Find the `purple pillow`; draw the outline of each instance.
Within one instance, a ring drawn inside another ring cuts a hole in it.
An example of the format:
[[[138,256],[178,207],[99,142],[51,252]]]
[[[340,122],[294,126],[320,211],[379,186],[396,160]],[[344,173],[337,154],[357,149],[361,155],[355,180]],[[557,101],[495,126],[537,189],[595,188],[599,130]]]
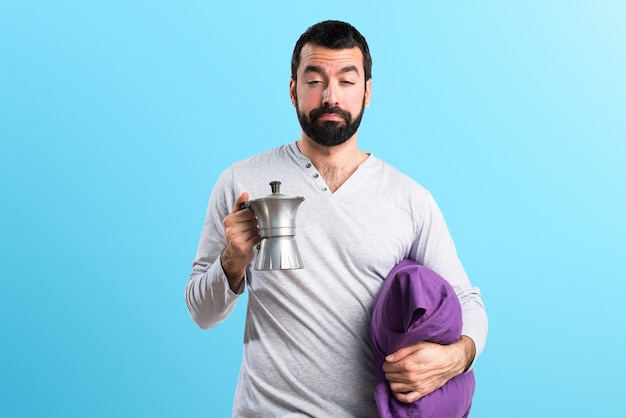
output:
[[[450,418],[467,417],[471,407],[475,384],[473,370],[455,377],[439,389],[411,404],[400,402],[394,397],[382,368],[386,356],[400,348],[424,341],[447,345],[459,340],[462,328],[462,313],[459,301],[451,285],[433,271],[411,260],[404,260],[393,268],[385,280],[377,296],[373,310],[370,330],[377,385],[375,391],[375,397],[381,417]]]

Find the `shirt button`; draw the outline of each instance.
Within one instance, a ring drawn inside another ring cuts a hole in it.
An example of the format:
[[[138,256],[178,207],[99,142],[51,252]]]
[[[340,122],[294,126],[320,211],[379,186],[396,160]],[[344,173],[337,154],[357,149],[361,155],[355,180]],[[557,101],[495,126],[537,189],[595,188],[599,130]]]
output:
[[[316,172],[314,175],[313,173],[313,178],[318,178],[319,176],[318,172],[317,174]]]
[[[325,187],[324,186],[321,190],[325,192],[325,191],[329,190]]]
[[[311,168],[312,164],[310,163],[306,163],[306,168]]]

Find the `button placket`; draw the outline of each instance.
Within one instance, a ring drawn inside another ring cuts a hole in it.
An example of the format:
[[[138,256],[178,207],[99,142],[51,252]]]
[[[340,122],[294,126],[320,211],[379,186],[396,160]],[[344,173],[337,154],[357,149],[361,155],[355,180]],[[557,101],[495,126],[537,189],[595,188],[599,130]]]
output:
[[[312,173],[312,177],[320,187],[321,192],[322,191],[327,193],[328,189],[323,180],[323,179],[320,178],[320,174],[317,172]],[[309,169],[314,167],[311,162],[307,162],[305,165],[306,168]]]

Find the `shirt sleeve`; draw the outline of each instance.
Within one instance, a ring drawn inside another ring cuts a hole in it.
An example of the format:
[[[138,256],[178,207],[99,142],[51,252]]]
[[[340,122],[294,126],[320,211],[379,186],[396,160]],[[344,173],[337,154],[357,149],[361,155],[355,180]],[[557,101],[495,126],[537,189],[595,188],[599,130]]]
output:
[[[225,240],[223,228],[223,220],[228,214],[236,198],[232,180],[232,168],[222,173],[216,184],[210,197],[205,221],[201,233],[196,256],[193,262],[191,274],[185,289],[185,296],[188,310],[193,320],[203,329],[207,329],[218,324],[227,318],[234,309],[238,297],[244,292],[246,278],[237,292],[231,290],[226,276],[221,266],[220,255],[225,246]]]
[[[472,285],[457,254],[455,246],[446,223],[440,210],[434,199],[429,195],[430,200],[427,212],[424,217],[414,251],[414,259],[419,263],[433,270],[450,283],[455,291],[462,307],[463,326],[462,334],[472,339],[476,347],[476,359],[481,354],[485,347],[488,329],[488,322],[485,307],[481,297],[480,289]]]

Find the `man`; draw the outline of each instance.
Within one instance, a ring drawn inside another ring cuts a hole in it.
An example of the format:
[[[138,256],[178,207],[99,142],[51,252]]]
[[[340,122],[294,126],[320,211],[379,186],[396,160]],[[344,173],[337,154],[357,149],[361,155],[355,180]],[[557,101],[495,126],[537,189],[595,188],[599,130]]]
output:
[[[375,297],[388,272],[403,259],[412,259],[438,273],[452,285],[461,303],[464,323],[462,339],[448,346],[424,342],[400,349],[386,358],[384,369],[395,397],[402,402],[411,403],[442,386],[450,379],[469,370],[476,356],[483,350],[487,332],[487,319],[478,289],[472,287],[461,264],[443,218],[431,195],[423,187],[372,155],[358,149],[357,130],[372,93],[371,58],[366,41],[354,27],[343,22],[325,21],[312,26],[300,37],[293,52],[290,96],[302,128],[299,140],[236,163],[222,173],[212,192],[196,258],[186,289],[186,299],[192,319],[205,330],[221,322],[231,313],[239,296],[248,289],[248,305],[244,338],[244,353],[233,409],[233,416],[292,416],[299,414],[318,417],[379,416],[373,394],[375,381],[369,335],[369,323]],[[305,267],[299,270],[257,271],[250,268],[260,241],[258,222],[252,209],[238,210],[243,201],[267,196],[270,181],[280,180],[282,194],[306,197],[297,213],[297,241]]]

